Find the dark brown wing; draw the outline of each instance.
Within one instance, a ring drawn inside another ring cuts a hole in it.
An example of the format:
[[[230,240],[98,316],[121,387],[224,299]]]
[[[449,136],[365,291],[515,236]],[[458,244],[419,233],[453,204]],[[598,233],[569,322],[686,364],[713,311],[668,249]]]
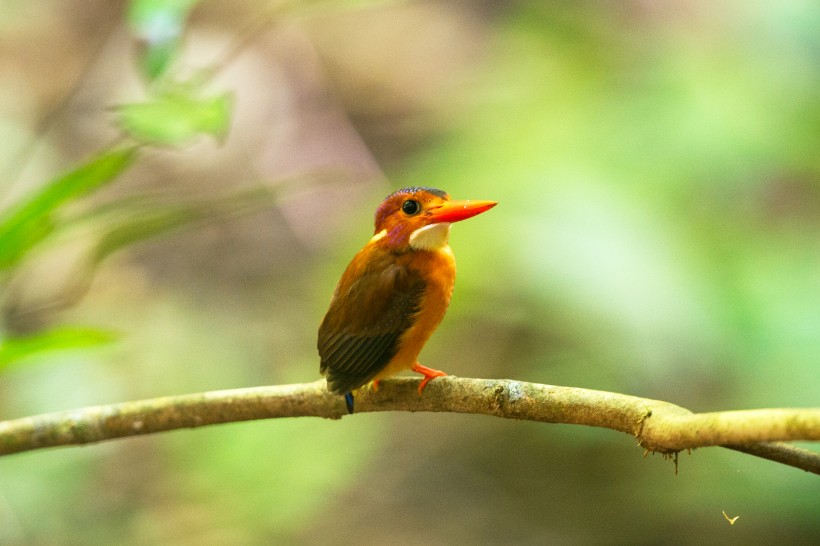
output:
[[[364,270],[357,278],[347,279],[351,274],[350,270],[345,273],[319,330],[318,348],[321,359],[320,371],[327,376],[328,387],[331,392],[345,394],[368,383],[385,367],[397,352],[399,338],[412,324],[413,318],[418,309],[425,285],[423,279],[403,266],[392,264],[383,267],[371,267]]]

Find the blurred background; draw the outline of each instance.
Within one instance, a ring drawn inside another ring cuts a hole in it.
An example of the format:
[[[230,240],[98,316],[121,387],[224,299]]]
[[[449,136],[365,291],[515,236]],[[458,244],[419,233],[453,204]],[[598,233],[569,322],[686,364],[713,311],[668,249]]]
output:
[[[4,419],[139,398],[318,379],[315,333],[345,264],[371,236],[373,213],[383,197],[399,187],[430,184],[458,198],[498,200],[498,208],[452,230],[459,275],[449,315],[422,354],[422,363],[460,376],[504,378],[605,390],[664,400],[698,411],[819,405],[820,388],[820,4],[810,1],[387,1],[55,0],[42,2],[0,1],[0,416]],[[715,447],[681,454],[679,469],[659,455],[644,457],[632,438],[607,430],[506,421],[466,414],[361,414],[335,423],[306,418],[245,423],[0,458],[0,544],[495,544],[808,543],[820,538],[820,490],[816,475]]]

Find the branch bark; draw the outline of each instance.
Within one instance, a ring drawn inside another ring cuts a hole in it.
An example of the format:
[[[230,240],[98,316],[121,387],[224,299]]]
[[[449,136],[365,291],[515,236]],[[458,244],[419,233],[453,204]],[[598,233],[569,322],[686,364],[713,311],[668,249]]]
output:
[[[382,381],[378,390],[362,389],[356,396],[355,413],[382,411],[413,411],[468,413],[548,423],[576,424],[607,428],[633,435],[644,450],[669,454],[700,447],[722,446],[820,474],[820,454],[781,442],[799,440],[820,441],[820,408],[747,410],[695,414],[671,403],[607,392],[505,380],[460,378],[448,375],[431,382],[420,397],[417,392],[418,380],[405,378]],[[90,407],[0,422],[0,455],[50,447],[87,444],[112,439],[215,424],[268,418],[309,416],[339,419],[348,414],[343,398],[326,392],[324,379],[312,383],[216,391]]]

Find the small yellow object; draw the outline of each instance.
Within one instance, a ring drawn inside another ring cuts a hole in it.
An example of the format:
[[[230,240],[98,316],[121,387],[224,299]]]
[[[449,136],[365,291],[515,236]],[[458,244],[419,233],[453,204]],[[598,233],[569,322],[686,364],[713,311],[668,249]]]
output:
[[[727,515],[725,511],[722,511],[724,518],[731,524],[729,525],[733,525],[740,516],[736,516],[732,518],[731,518]]]

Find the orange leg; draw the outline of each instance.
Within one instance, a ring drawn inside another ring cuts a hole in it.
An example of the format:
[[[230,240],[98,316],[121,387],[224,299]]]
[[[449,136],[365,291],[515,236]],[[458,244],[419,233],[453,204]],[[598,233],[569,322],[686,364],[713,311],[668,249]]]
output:
[[[378,379],[374,379],[376,380],[372,380],[371,385],[370,383],[371,389],[375,392],[377,392],[379,389],[380,380]]]
[[[422,374],[424,378],[421,382],[418,389],[419,394],[421,395],[426,385],[434,378],[448,375],[445,372],[426,367],[417,362],[411,367],[412,371]]]

